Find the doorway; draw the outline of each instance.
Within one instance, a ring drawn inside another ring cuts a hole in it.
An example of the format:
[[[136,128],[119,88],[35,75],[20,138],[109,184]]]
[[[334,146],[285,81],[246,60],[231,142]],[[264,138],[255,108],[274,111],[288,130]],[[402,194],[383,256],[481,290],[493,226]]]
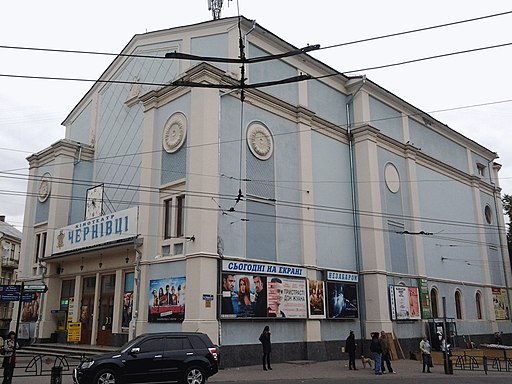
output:
[[[101,286],[99,306],[99,315],[98,319],[99,323],[97,341],[97,345],[112,345],[112,332],[113,316],[114,304],[115,282],[115,274],[101,276]]]
[[[92,331],[94,308],[96,277],[94,276],[92,277],[85,277],[83,281],[83,286],[81,303],[80,314],[80,322],[82,323],[80,344],[91,344]]]

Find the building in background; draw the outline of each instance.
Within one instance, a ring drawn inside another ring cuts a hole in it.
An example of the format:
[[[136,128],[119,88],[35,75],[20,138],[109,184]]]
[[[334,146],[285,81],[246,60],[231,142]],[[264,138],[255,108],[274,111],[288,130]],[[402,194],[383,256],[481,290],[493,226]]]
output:
[[[4,215],[0,215],[0,254],[1,258],[0,271],[0,285],[16,285],[18,264],[19,264],[22,233],[13,226],[7,223]],[[13,311],[14,303],[11,301],[4,301],[0,300],[0,337],[5,338],[10,329],[11,321],[13,318]]]
[[[340,344],[352,328],[360,339],[367,339],[371,332],[384,330],[400,340],[404,353],[415,350],[420,337],[427,331],[436,332],[446,315],[452,342],[460,342],[460,335],[470,335],[474,341],[490,341],[495,330],[510,336],[510,273],[501,203],[496,153],[467,138],[364,77],[347,77],[307,54],[316,47],[296,48],[249,19],[230,18],[136,35],[64,120],[66,138],[29,157],[30,172],[20,268],[22,281],[44,281],[50,290],[43,297],[35,338],[103,345],[119,345],[141,332],[174,331],[203,331],[222,347],[224,365],[249,364],[247,350],[259,351],[258,338],[264,325],[272,325],[275,360],[337,358]]]

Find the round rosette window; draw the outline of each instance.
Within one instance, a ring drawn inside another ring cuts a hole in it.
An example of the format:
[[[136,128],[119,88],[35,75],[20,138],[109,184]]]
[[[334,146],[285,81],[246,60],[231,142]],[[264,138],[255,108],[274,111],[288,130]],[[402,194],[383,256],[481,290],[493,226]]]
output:
[[[272,155],[273,151],[273,140],[270,132],[267,127],[266,127],[260,123],[253,123],[248,127],[247,134],[247,143],[250,150],[254,156],[261,160],[265,160],[269,159]]]
[[[179,150],[182,146],[185,141],[187,128],[187,120],[184,114],[180,113],[174,113],[168,120],[165,125],[163,132],[163,137],[162,141],[164,150],[169,153],[173,153]]]

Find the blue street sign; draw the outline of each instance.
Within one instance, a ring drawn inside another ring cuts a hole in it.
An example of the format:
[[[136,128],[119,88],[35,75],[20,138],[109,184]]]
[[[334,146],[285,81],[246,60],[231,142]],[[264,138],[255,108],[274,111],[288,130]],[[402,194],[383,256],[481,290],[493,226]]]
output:
[[[3,293],[19,293],[21,290],[21,285],[0,285],[0,294]]]

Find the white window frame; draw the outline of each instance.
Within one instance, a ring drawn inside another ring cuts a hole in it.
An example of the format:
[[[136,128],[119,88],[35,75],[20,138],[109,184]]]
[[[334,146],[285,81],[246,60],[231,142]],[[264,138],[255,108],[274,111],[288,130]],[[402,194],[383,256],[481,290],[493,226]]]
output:
[[[184,182],[176,185],[168,186],[161,190],[160,196],[161,208],[161,218],[160,222],[161,228],[160,232],[162,256],[174,256],[182,254],[183,250],[183,244],[185,240],[186,204],[187,197],[184,188]]]

